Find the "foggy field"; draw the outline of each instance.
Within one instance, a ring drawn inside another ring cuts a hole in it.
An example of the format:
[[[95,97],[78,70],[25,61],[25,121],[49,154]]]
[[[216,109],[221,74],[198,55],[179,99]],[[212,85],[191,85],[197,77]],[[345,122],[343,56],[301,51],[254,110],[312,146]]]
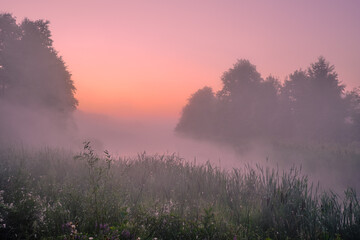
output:
[[[356,143],[347,144],[253,141],[236,147],[211,141],[186,138],[172,132],[176,120],[160,119],[137,121],[79,112],[74,112],[73,124],[64,129],[48,128],[51,124],[45,120],[32,128],[17,128],[17,133],[22,136],[21,141],[8,140],[2,143],[0,151],[0,225],[1,238],[48,238],[71,239],[75,237],[103,239],[114,236],[124,239],[154,239],[233,239],[235,235],[239,239],[286,239],[334,239],[338,236],[342,239],[353,239],[359,234],[360,208],[356,193],[359,189],[360,152]],[[41,116],[36,113],[30,114],[26,111],[17,111],[20,120],[11,123],[15,126],[26,126],[21,119],[39,123]],[[83,141],[90,141],[90,145],[83,150]],[[39,132],[44,132],[37,138],[30,138]],[[109,151],[109,156],[103,153],[104,149]]]
[[[240,144],[235,148],[230,145],[218,143],[210,141],[187,138],[172,132],[176,121],[164,119],[156,119],[144,121],[136,121],[124,120],[98,115],[92,115],[81,113],[76,114],[78,136],[72,150],[80,150],[82,141],[91,141],[92,146],[99,152],[107,150],[117,157],[135,157],[140,153],[145,152],[150,155],[157,154],[174,154],[187,162],[199,164],[205,164],[209,162],[214,166],[228,171],[234,168],[242,168],[246,165],[254,166],[258,164],[264,167],[276,168],[280,171],[286,171],[292,167],[301,168],[303,174],[308,175],[309,179],[315,184],[319,183],[324,190],[330,189],[340,193],[349,186],[360,192],[360,150],[359,143],[354,142],[348,145],[322,142],[280,142],[256,141]]]
[[[346,144],[321,142],[271,141],[255,141],[234,145],[207,140],[187,138],[173,132],[176,120],[163,119],[129,120],[75,111],[70,122],[65,128],[54,126],[37,112],[19,111],[12,110],[19,116],[16,121],[9,121],[8,125],[17,130],[13,139],[3,140],[0,151],[0,215],[0,233],[2,238],[44,238],[73,239],[76,235],[79,239],[117,237],[121,239],[197,239],[266,239],[355,239],[359,236],[360,208],[356,193],[359,189],[360,151],[356,142]],[[25,126],[28,121],[35,123],[30,129]],[[84,150],[82,141],[91,141]],[[106,149],[110,155],[103,154]],[[16,136],[23,136],[16,141]]]
[[[360,26],[360,1],[205,1],[51,1],[39,0],[25,1],[1,0],[0,15],[0,239],[121,240],[360,240],[360,77]]]
[[[150,154],[140,153],[135,157],[113,157],[108,153],[97,155],[90,144],[86,144],[80,153],[62,149],[49,148],[31,149],[11,147],[0,149],[0,186],[2,190],[0,197],[0,218],[6,226],[2,225],[0,231],[2,238],[36,238],[36,236],[72,239],[76,236],[81,239],[116,237],[123,239],[134,239],[138,237],[142,239],[234,239],[268,239],[332,239],[339,235],[343,239],[355,239],[360,233],[360,207],[355,190],[344,188],[348,179],[356,179],[354,167],[358,167],[358,154],[347,149],[331,149],[303,147],[280,146],[285,158],[292,152],[303,152],[309,162],[320,156],[331,164],[324,163],[322,169],[312,169],[316,172],[329,175],[315,177],[334,182],[324,183],[330,187],[335,181],[340,192],[333,192],[313,184],[296,166],[283,171],[269,166],[270,159],[256,166],[253,158],[252,166],[241,164],[241,168],[218,168],[216,164],[195,162],[180,158],[175,155]],[[331,161],[339,157],[343,159],[343,166],[336,166],[346,169],[340,177],[332,169]]]

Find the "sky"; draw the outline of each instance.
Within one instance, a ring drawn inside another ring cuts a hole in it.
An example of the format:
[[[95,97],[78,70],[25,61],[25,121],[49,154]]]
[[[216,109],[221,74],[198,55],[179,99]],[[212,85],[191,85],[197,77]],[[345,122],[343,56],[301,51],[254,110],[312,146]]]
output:
[[[338,0],[296,1],[243,1],[239,0],[209,1],[164,1],[113,1],[65,0],[59,1],[37,0],[0,0],[0,12],[8,12],[13,14],[19,22],[26,17],[32,20],[43,19],[49,20],[55,48],[63,58],[67,65],[77,89],[76,96],[79,101],[79,109],[83,111],[129,118],[158,117],[176,119],[192,93],[206,85],[211,87],[216,91],[221,88],[221,75],[233,65],[237,59],[249,59],[265,79],[270,74],[282,81],[291,73],[300,68],[305,69],[320,56],[324,56],[335,68],[341,81],[350,89],[360,85],[360,1],[353,0],[343,1]]]

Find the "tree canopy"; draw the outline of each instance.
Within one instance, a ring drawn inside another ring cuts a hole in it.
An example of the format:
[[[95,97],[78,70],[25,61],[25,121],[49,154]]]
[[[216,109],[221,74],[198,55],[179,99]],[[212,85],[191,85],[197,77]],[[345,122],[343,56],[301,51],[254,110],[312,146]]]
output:
[[[33,108],[42,108],[66,114],[74,110],[78,103],[74,96],[75,88],[69,72],[64,62],[57,52],[54,48],[48,21],[40,20],[32,21],[26,18],[18,25],[15,18],[10,14],[0,14],[0,99],[15,104]]]
[[[189,100],[189,104],[184,107],[180,122],[176,127],[176,130],[193,136],[194,137],[209,137],[210,132],[209,131],[212,127],[214,125],[213,121],[215,120],[216,99],[213,92],[212,88],[208,87],[203,87],[205,88],[200,89],[191,96]]]
[[[288,76],[283,83],[271,75],[263,80],[255,65],[243,59],[237,61],[229,70],[225,71],[221,78],[223,87],[214,95],[212,89],[207,87],[198,91],[190,98],[188,103],[184,108],[176,130],[185,134],[202,138],[225,141],[235,144],[241,141],[257,138],[268,139],[290,139],[320,141],[347,141],[360,140],[353,132],[360,130],[360,102],[359,91],[345,92],[345,87],[339,80],[334,66],[329,64],[324,57],[319,57],[317,61],[313,63],[305,70],[297,70]],[[203,96],[202,101],[198,101],[198,96]]]
[[[0,134],[0,142],[11,143],[20,141],[23,143],[32,144],[36,141],[41,141],[47,144],[51,141],[56,141],[68,134],[66,130],[74,126],[72,119],[72,112],[76,109],[78,102],[74,96],[75,88],[70,74],[64,61],[54,48],[48,21],[40,20],[33,21],[25,18],[21,23],[17,24],[16,19],[10,14],[0,14]]]
[[[282,89],[282,93],[288,104],[289,110],[291,113],[295,128],[294,130],[297,135],[304,135],[304,137],[324,139],[333,139],[340,138],[345,126],[346,110],[344,95],[344,85],[340,84],[337,74],[334,69],[334,66],[330,65],[323,57],[319,57],[318,61],[314,63],[305,71],[299,70],[290,75],[288,80],[286,80]]]

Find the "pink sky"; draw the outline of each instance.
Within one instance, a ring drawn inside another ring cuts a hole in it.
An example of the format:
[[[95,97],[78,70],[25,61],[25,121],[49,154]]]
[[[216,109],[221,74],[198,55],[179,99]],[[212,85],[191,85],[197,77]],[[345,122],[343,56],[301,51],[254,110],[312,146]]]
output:
[[[334,64],[341,80],[350,88],[360,86],[360,1],[334,1],[330,0],[316,1],[175,1],[115,1],[64,0],[60,1],[36,0],[1,0],[0,11],[12,13],[20,21],[24,18],[49,20],[55,47],[63,57],[73,75],[73,79],[78,90],[76,95],[80,103],[79,108],[85,111],[129,117],[154,116],[174,118],[178,117],[190,94],[207,84],[217,90],[221,87],[220,76],[240,58],[249,59],[264,77],[271,74],[282,80],[296,69],[307,67],[321,55]]]

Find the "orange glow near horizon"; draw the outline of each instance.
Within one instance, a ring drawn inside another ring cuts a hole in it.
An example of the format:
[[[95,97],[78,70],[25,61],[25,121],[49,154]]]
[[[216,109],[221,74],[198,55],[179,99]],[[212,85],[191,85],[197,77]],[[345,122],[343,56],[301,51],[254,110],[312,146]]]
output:
[[[205,85],[212,87],[216,91],[221,88],[220,76],[239,58],[249,59],[257,68],[264,78],[271,74],[283,81],[287,75],[300,68],[306,68],[321,55],[334,65],[340,80],[350,88],[360,86],[360,46],[360,1],[302,1],[297,3],[288,1],[181,1],[174,3],[159,1],[84,1],[74,1],[66,0],[59,2],[41,0],[27,1],[2,0],[1,12],[10,12],[20,21],[24,18],[49,20],[55,48],[64,59],[73,77],[77,91],[80,110],[118,116],[159,116],[177,118],[190,95]]]

